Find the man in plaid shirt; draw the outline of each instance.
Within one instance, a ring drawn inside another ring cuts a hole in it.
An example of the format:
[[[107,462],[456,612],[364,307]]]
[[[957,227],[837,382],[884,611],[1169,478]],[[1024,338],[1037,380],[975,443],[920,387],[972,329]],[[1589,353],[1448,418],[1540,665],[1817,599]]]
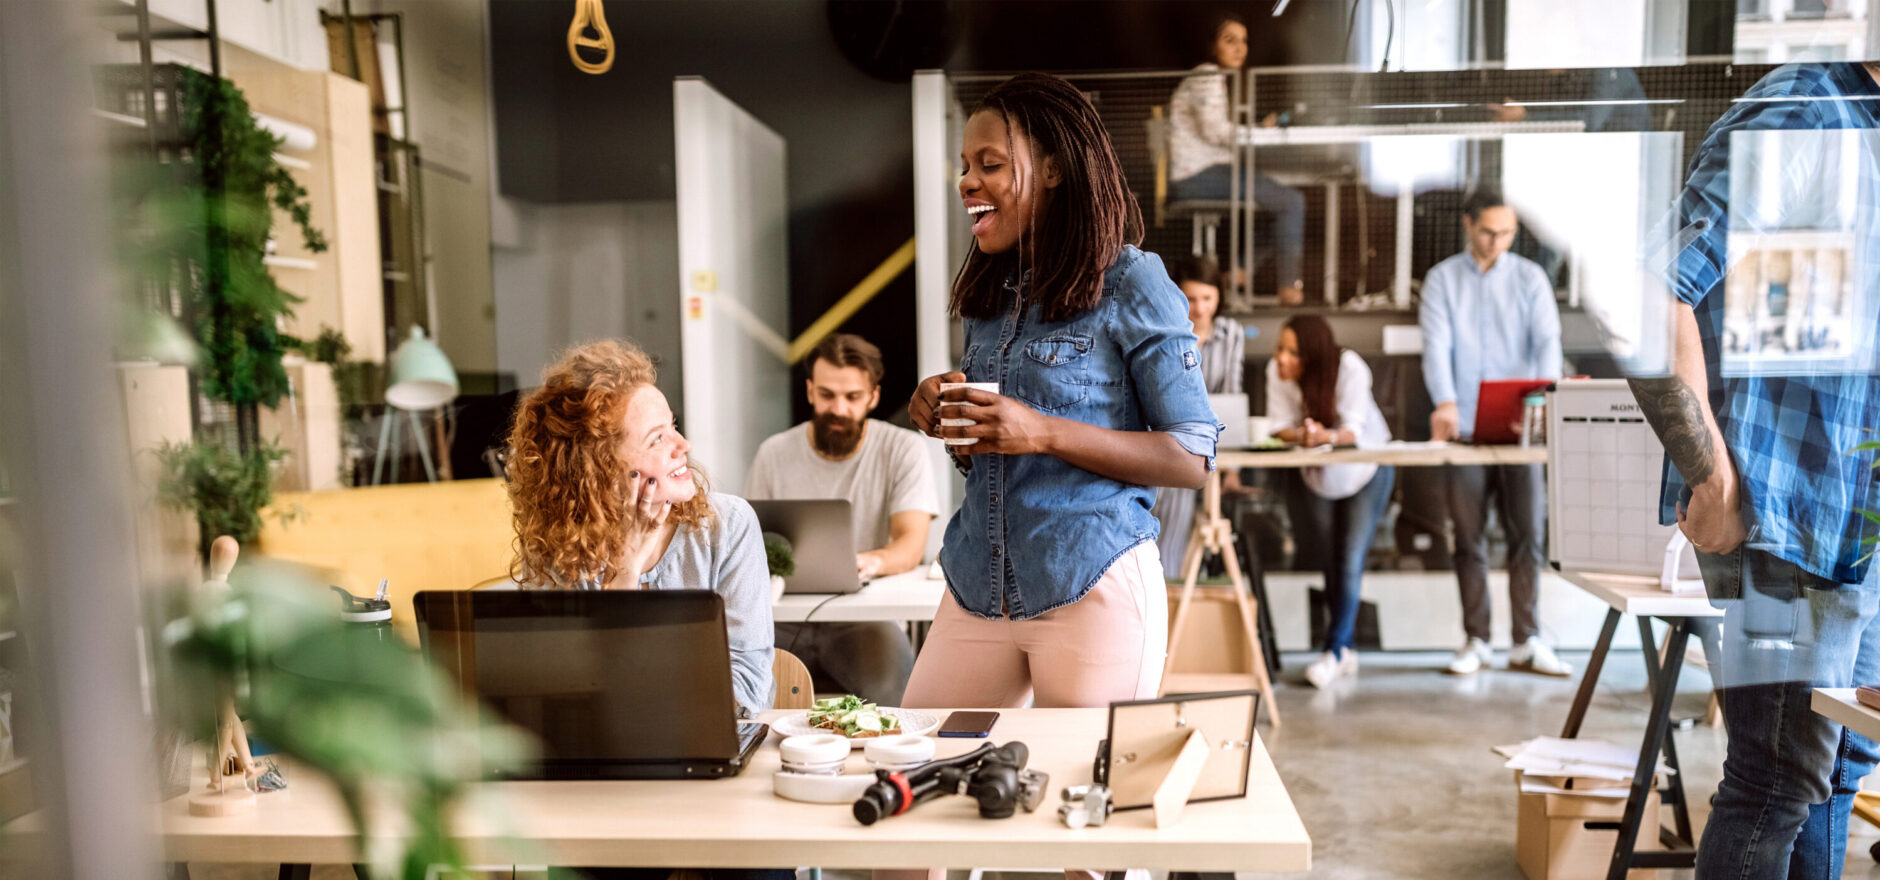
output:
[[[1863,539],[1880,532],[1859,510],[1880,510],[1872,453],[1852,452],[1880,423],[1880,381],[1872,359],[1880,309],[1880,226],[1873,214],[1880,178],[1880,133],[1839,130],[1880,128],[1880,64],[1806,64],[1780,67],[1751,87],[1709,131],[1691,166],[1679,207],[1682,247],[1675,258],[1672,376],[1633,380],[1633,392],[1667,450],[1663,521],[1676,522],[1697,549],[1708,593],[1726,612],[1720,656],[1715,657],[1729,742],[1722,780],[1697,857],[1698,877],[1840,877],[1853,794],[1879,757],[1874,743],[1810,711],[1811,688],[1880,682],[1880,584]],[[1853,244],[1848,263],[1851,316],[1838,327],[1852,339],[1832,357],[1809,360],[1806,347],[1726,326],[1732,297],[1760,297],[1763,291],[1724,283],[1749,236],[1766,230],[1847,226],[1849,217],[1821,219],[1824,205],[1852,205]],[[1729,241],[1732,218],[1742,239],[1734,256]]]

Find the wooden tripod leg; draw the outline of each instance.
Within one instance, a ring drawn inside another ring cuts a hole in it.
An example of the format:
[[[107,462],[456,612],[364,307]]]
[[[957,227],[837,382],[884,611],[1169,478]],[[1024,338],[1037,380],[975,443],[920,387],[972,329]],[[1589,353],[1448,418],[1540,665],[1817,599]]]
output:
[[[1177,603],[1166,650],[1162,680],[1164,690],[1173,671],[1186,622],[1186,617],[1191,603],[1204,553],[1203,540],[1198,528],[1192,536],[1185,552],[1183,565],[1184,585]]]
[[[1281,727],[1281,719],[1260,640],[1254,598],[1249,594],[1230,532],[1219,551],[1223,554],[1228,574],[1232,582],[1236,603],[1247,640],[1250,663],[1257,687],[1268,710],[1266,714],[1275,730]]]

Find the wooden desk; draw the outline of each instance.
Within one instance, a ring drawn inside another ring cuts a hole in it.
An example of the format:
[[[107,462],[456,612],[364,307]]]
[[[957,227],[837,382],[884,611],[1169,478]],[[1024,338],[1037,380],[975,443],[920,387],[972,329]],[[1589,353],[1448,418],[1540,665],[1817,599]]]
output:
[[[1327,448],[1256,451],[1249,449],[1223,449],[1217,453],[1217,479],[1220,470],[1244,468],[1297,468],[1343,464],[1371,464],[1397,466],[1498,465],[1541,463],[1547,462],[1547,447],[1508,445],[1480,446],[1459,443],[1395,441],[1383,446],[1359,448]]]
[[[1670,712],[1690,635],[1701,630],[1707,632],[1724,613],[1713,606],[1702,591],[1675,593],[1660,589],[1655,578],[1563,571],[1562,577],[1610,606],[1596,646],[1589,660],[1560,736],[1577,738],[1621,617],[1629,613],[1637,618],[1651,704],[1633,781],[1609,867],[1608,880],[1623,880],[1633,868],[1688,868],[1694,864],[1695,842],[1673,734]],[[1661,751],[1670,770],[1661,803],[1672,807],[1675,829],[1657,828],[1664,851],[1636,851],[1646,803]],[[1653,646],[1657,643],[1650,621],[1657,617],[1669,626],[1662,660]]]
[[[1259,634],[1257,601],[1249,596],[1231,525],[1221,514],[1221,480],[1224,471],[1241,468],[1293,468],[1362,463],[1397,466],[1496,465],[1544,463],[1548,458],[1546,446],[1484,446],[1439,442],[1395,442],[1378,447],[1333,449],[1327,448],[1256,451],[1249,449],[1223,449],[1217,452],[1215,472],[1211,473],[1198,509],[1182,566],[1183,589],[1172,611],[1167,668],[1173,669],[1185,628],[1189,604],[1196,589],[1201,562],[1206,553],[1219,553],[1225,561],[1230,584],[1225,587],[1198,587],[1207,590],[1230,589],[1239,611],[1249,647],[1252,683],[1262,692],[1264,704],[1270,708],[1265,714],[1277,730],[1281,723]],[[1226,681],[1237,680],[1245,687],[1245,676],[1166,675],[1162,687],[1164,693],[1205,691],[1222,687]]]
[[[819,622],[858,622],[862,621],[931,622],[939,606],[946,587],[944,579],[928,579],[929,565],[923,564],[910,571],[872,581],[856,593],[832,596],[828,594],[787,594],[773,604],[773,619],[778,622],[802,622],[809,619]]]
[[[1056,817],[1059,789],[1088,781],[1096,744],[1105,732],[1107,711],[1100,709],[1003,709],[992,742],[1024,741],[1031,750],[1030,766],[1051,774],[1050,795],[1038,811],[1002,820],[980,820],[970,798],[946,797],[866,828],[853,818],[847,805],[812,805],[783,800],[771,793],[771,775],[780,766],[775,733],[743,774],[727,780],[640,782],[503,782],[480,787],[477,809],[456,829],[472,863],[590,866],[907,868],[992,866],[1053,870],[1071,866],[1208,871],[1308,871],[1311,841],[1262,743],[1255,744],[1248,798],[1191,805],[1179,825],[1157,830],[1149,809],[1119,813],[1101,828],[1066,829]],[[344,811],[329,787],[302,771],[284,797],[270,795],[249,815],[210,819],[189,816],[184,796],[162,804],[163,841],[167,860],[254,863],[351,863],[357,858]],[[981,741],[940,739],[937,748],[942,757],[975,749]],[[849,771],[864,767],[858,750]]]
[[[1859,703],[1855,695],[1855,688],[1817,688],[1812,692],[1811,707],[1813,711],[1841,724],[1870,739],[1880,740],[1880,712]]]

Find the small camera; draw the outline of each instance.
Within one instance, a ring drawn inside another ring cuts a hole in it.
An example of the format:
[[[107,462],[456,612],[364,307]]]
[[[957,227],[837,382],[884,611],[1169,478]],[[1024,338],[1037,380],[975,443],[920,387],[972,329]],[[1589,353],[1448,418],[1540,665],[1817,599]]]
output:
[[[1113,804],[1110,789],[1102,784],[1067,786],[1062,792],[1062,801],[1058,813],[1061,821],[1069,828],[1101,827],[1113,811]]]
[[[903,772],[877,771],[877,780],[852,807],[855,818],[865,826],[901,813],[915,805],[938,796],[954,794],[975,798],[981,818],[1009,818],[1021,807],[1028,812],[1036,811],[1049,787],[1049,776],[1040,771],[1026,769],[1028,750],[1024,743],[1015,741],[996,749],[988,743],[965,755],[933,761]]]

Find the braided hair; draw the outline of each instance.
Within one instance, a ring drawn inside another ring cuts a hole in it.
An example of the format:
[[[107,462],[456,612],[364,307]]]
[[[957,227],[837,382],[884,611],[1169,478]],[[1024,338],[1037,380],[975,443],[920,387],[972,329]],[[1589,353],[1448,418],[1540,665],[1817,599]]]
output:
[[[1012,77],[991,90],[970,113],[997,113],[1007,126],[1008,154],[1014,154],[1013,131],[1022,132],[1031,139],[1034,169],[1048,157],[1055,160],[1061,181],[1048,203],[1034,209],[1018,247],[1004,254],[986,254],[974,242],[955,280],[950,305],[953,314],[971,318],[995,318],[1007,309],[1002,283],[1022,270],[1031,274],[1027,297],[1043,304],[1043,320],[1054,323],[1068,320],[1095,308],[1102,297],[1104,275],[1126,244],[1140,244],[1144,230],[1140,207],[1128,187],[1120,163],[1095,107],[1075,86],[1058,76],[1031,72]],[[1033,174],[1014,181],[1026,190],[1038,186]]]

